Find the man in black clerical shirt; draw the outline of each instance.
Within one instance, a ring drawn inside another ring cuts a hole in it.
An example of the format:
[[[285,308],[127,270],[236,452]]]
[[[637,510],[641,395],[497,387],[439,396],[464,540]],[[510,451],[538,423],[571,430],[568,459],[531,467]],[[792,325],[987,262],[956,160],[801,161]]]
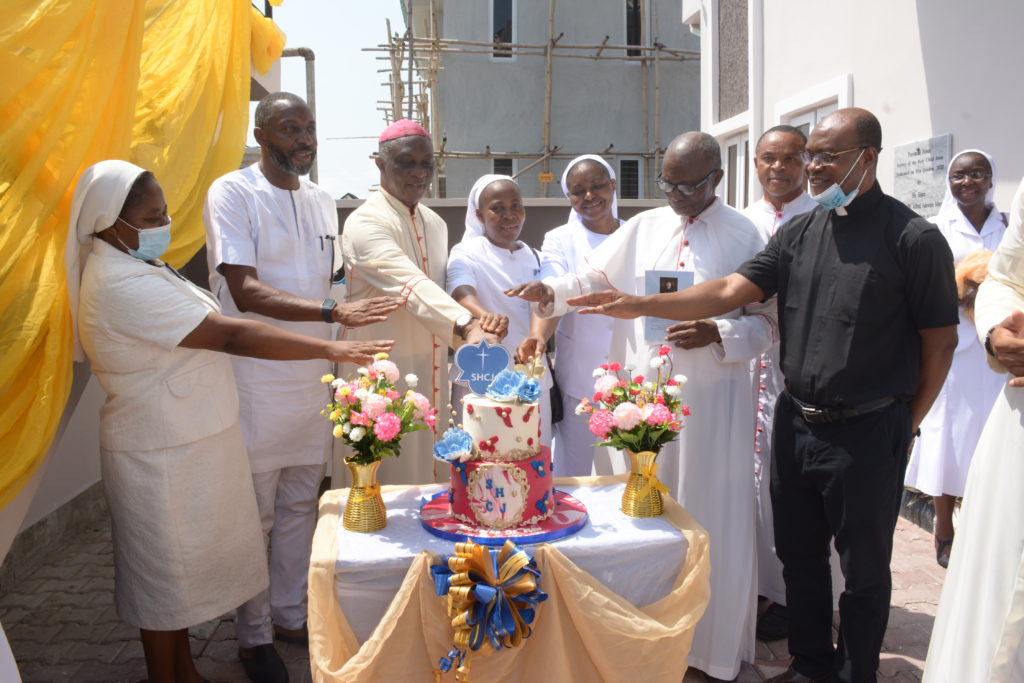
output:
[[[874,681],[888,616],[891,585],[889,567],[907,454],[913,436],[943,383],[956,345],[957,299],[951,251],[939,231],[900,202],[882,192],[875,178],[882,129],[870,111],[842,108],[822,120],[809,136],[805,155],[811,195],[820,207],[788,221],[770,240],[765,250],[727,277],[701,283],[680,292],[641,297],[614,292],[595,293],[567,303],[592,307],[582,310],[624,318],[649,315],[680,320],[708,318],[756,300],[777,295],[781,343],[781,367],[787,384],[776,405],[771,488],[777,553],[782,561],[790,619],[789,648],[794,657],[791,668],[771,681]],[[832,646],[829,545],[834,537],[846,582],[840,601],[838,649]]]

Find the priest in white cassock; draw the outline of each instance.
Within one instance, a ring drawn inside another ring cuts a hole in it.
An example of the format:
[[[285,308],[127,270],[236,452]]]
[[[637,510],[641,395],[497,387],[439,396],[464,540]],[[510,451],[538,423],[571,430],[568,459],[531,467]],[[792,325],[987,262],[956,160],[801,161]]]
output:
[[[742,661],[753,660],[755,605],[754,502],[751,487],[752,458],[750,429],[754,419],[750,362],[776,341],[778,331],[773,302],[742,307],[719,318],[672,324],[660,334],[645,333],[645,320],[616,321],[609,360],[633,365],[647,373],[660,345],[670,343],[674,372],[688,376],[682,400],[693,410],[678,440],[663,448],[657,475],[709,534],[711,553],[711,601],[696,629],[688,664],[716,678],[736,678]],[[693,131],[675,138],[667,149],[658,183],[670,206],[643,212],[625,223],[587,257],[577,272],[514,288],[508,292],[538,303],[541,315],[561,315],[568,311],[567,298],[611,288],[631,293],[659,292],[726,275],[762,249],[765,242],[751,222],[714,195],[722,176],[720,147],[714,137]]]
[[[771,433],[776,399],[785,386],[780,369],[779,344],[775,344],[754,363],[754,373],[757,380],[755,433],[754,438],[754,477],[757,510],[756,537],[758,595],[772,602],[758,618],[756,634],[759,640],[772,641],[784,638],[788,635],[788,619],[781,562],[775,552],[773,517],[769,489],[771,465]],[[763,192],[762,196],[741,212],[756,225],[766,243],[789,219],[812,210],[818,205],[806,191],[807,182],[804,159],[806,136],[798,127],[782,124],[769,129],[761,135],[755,148],[754,167]],[[838,609],[838,596],[843,591],[844,582],[836,553],[833,548],[832,562],[834,609]]]
[[[431,182],[434,166],[433,147],[427,131],[413,121],[404,118],[390,125],[380,136],[376,164],[380,172],[380,188],[346,219],[342,236],[342,249],[348,275],[348,301],[388,295],[402,297],[405,305],[371,330],[343,327],[342,340],[395,339],[391,358],[403,373],[417,375],[418,389],[443,416],[450,398],[447,377],[448,348],[477,342],[486,337],[490,343],[498,343],[498,338],[484,333],[477,319],[448,295],[444,289],[448,251],[447,228],[441,217],[420,202]],[[401,457],[388,459],[381,467],[380,480],[386,483],[420,484],[435,481],[431,451],[436,435],[427,429],[404,436]],[[354,365],[341,366],[339,374],[346,376],[357,371]]]
[[[1024,475],[1024,365],[1024,181],[1018,188],[1010,213],[1010,225],[989,264],[989,278],[979,287],[975,309],[976,334],[984,342],[990,365],[1009,381],[1000,393],[983,430],[969,470],[963,504],[926,661],[924,681],[932,683],[951,681],[976,681],[1014,683],[1024,680],[1024,495],[1020,494]]]

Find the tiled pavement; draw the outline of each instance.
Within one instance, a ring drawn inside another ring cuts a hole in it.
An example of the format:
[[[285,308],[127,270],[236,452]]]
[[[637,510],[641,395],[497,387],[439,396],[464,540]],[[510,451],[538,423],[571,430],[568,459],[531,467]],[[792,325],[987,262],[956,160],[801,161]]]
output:
[[[141,681],[147,678],[138,631],[119,621],[112,606],[113,570],[108,519],[101,519],[69,543],[55,549],[30,577],[4,587],[0,600],[0,617],[25,682]],[[888,633],[885,638],[880,671],[882,680],[894,683],[911,683],[920,679],[929,636],[945,571],[936,565],[930,535],[902,518],[897,526],[893,565],[893,594]],[[237,645],[230,615],[191,629],[191,642],[200,673],[213,680],[230,682],[247,680],[237,659]],[[737,680],[741,683],[756,683],[785,670],[789,657],[784,640],[768,644],[758,643],[755,663],[745,664]],[[301,646],[277,644],[295,683],[311,680],[307,654]],[[700,673],[691,671],[684,680],[688,683],[705,680]]]

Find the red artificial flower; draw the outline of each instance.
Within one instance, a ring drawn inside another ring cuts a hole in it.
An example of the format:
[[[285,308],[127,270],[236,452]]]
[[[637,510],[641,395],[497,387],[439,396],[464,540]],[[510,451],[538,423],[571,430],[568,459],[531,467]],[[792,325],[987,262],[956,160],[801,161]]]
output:
[[[678,382],[673,378],[671,378],[666,381],[666,385],[669,386],[677,386]]]
[[[662,345],[658,350],[658,355],[663,356],[667,355],[671,352],[671,348],[666,345]]]
[[[602,399],[602,394],[599,392],[595,392],[595,393],[592,398],[592,402],[597,403],[601,401]]]
[[[659,393],[655,397],[654,401],[658,404],[664,405],[666,403],[665,399],[663,395]]]
[[[637,384],[641,384],[645,381],[643,380],[645,379],[643,375],[638,375],[633,378],[633,381],[637,383]]]
[[[614,372],[617,372],[621,370],[621,364],[617,362],[612,362],[614,363],[609,364],[607,369]]]
[[[689,408],[686,404],[681,407],[682,415],[685,416],[689,416],[691,413]]]
[[[602,364],[598,367],[601,369],[606,371],[609,370],[609,364]]]

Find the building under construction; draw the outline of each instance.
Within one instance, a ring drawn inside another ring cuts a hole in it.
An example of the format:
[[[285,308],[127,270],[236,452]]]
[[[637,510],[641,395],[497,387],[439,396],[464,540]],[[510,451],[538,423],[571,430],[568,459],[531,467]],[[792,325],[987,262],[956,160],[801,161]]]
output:
[[[584,153],[601,153],[617,171],[621,198],[661,197],[655,185],[665,145],[678,133],[700,128],[699,38],[681,23],[678,0],[401,0],[407,27],[388,27],[388,42],[375,47],[392,97],[380,105],[386,121],[413,117],[429,129],[434,139],[437,167],[433,191],[435,197],[465,197],[477,176],[494,172],[516,176],[526,197],[561,197],[557,182],[569,159]]]

